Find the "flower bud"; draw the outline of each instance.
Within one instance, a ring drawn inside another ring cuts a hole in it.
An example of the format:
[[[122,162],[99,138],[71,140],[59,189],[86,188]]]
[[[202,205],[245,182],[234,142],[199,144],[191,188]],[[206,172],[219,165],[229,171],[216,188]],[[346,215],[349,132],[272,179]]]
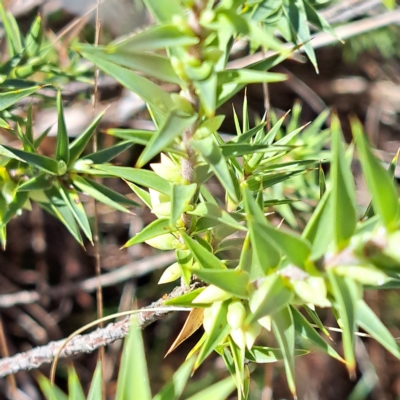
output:
[[[246,316],[246,311],[245,307],[242,302],[240,300],[236,301],[232,301],[229,305],[228,308],[227,317],[227,321],[233,330],[235,330],[241,327],[242,326]]]
[[[217,301],[211,307],[207,308],[204,309],[203,326],[206,333],[209,334],[214,323],[216,315],[217,315],[222,303],[223,302]]]
[[[244,330],[241,328],[237,329],[230,332],[230,335],[233,340],[236,344],[241,350],[244,350],[246,346],[246,338]]]
[[[175,237],[171,234],[165,234],[150,239],[144,242],[151,246],[157,249],[162,250],[170,250],[174,249],[173,243],[175,239]]]
[[[193,301],[194,304],[199,304],[203,303],[205,304],[209,304],[213,303],[217,301],[223,301],[228,299],[232,297],[232,295],[223,290],[218,287],[213,285],[210,285],[204,289]]]
[[[260,324],[258,322],[254,322],[249,326],[244,328],[246,346],[249,350],[252,348],[256,340],[260,333],[262,328]]]
[[[271,318],[270,316],[267,316],[260,318],[258,321],[259,324],[266,329],[266,330],[271,331]]]
[[[181,276],[181,269],[178,263],[176,261],[175,263],[169,266],[163,273],[158,282],[158,284],[163,284],[175,281],[176,280]]]

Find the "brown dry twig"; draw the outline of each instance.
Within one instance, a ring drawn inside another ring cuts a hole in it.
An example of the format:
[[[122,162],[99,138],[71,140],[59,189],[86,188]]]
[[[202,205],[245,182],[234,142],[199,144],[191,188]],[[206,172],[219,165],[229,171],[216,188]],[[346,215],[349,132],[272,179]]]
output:
[[[112,343],[127,336],[131,323],[131,317],[127,317],[122,320],[115,323],[111,323],[88,334],[80,335],[75,336],[65,347],[62,351],[60,357],[64,358],[84,353],[90,353],[99,348]],[[0,378],[25,370],[38,369],[41,365],[51,363],[66,340],[62,340],[51,342],[44,346],[37,347],[26,352],[17,354],[11,357],[4,358],[0,360]],[[165,300],[175,298],[191,291],[199,287],[201,283],[197,282],[187,287],[177,286],[172,292],[146,307],[142,309],[143,311],[137,314],[136,320],[139,327],[143,329],[154,322],[165,318],[172,311],[159,311],[159,307],[163,307]],[[157,312],[152,310],[157,308]]]
[[[66,296],[71,295],[79,291],[92,292],[96,290],[99,280],[102,287],[112,286],[128,279],[137,278],[163,267],[175,261],[175,253],[171,252],[165,252],[140,260],[134,261],[108,273],[101,275],[100,278],[95,277],[76,283],[63,284],[47,289],[45,293],[53,299],[59,299]],[[36,302],[40,300],[40,294],[36,291],[22,291],[14,293],[0,295],[0,308],[7,308],[22,304],[28,304]]]

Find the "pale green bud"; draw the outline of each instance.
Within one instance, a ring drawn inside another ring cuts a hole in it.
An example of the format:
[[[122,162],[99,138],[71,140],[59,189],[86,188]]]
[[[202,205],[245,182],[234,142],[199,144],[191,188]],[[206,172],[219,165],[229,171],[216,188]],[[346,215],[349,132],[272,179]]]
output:
[[[152,208],[152,213],[156,215],[158,218],[165,217],[169,217],[171,212],[171,202],[164,202],[166,203],[161,203],[153,207]]]
[[[171,96],[172,101],[173,101],[175,106],[181,111],[186,114],[192,115],[196,112],[195,111],[191,103],[184,97],[179,94],[175,93],[172,93]]]
[[[230,331],[230,335],[233,340],[240,349],[243,350],[246,348],[246,338],[244,330],[241,328],[238,329]]]
[[[320,307],[330,307],[331,305],[327,298],[327,290],[325,282],[322,277],[314,277],[312,276],[305,280],[292,281],[293,288],[298,297],[299,297],[306,303],[311,303],[316,305]]]
[[[181,277],[181,269],[178,263],[176,261],[175,263],[168,267],[163,273],[158,282],[158,284],[163,284],[175,281],[176,280]]]
[[[258,321],[259,324],[266,329],[266,330],[271,331],[271,329],[272,321],[270,316],[267,316],[260,318]]]
[[[222,302],[220,301],[216,301],[211,307],[207,308],[204,309],[203,326],[206,333],[210,333],[216,317],[219,311],[222,304]]]
[[[72,168],[75,171],[87,171],[93,163],[93,161],[89,159],[80,159],[75,162]]]
[[[261,325],[257,322],[253,322],[250,326],[244,328],[245,337],[246,347],[250,350],[253,346],[262,329]]]
[[[171,234],[165,234],[153,238],[146,241],[144,242],[151,246],[157,249],[162,250],[170,250],[174,249],[173,242],[174,244],[175,237]]]
[[[242,302],[240,300],[236,301],[232,301],[229,305],[228,308],[227,317],[227,321],[233,330],[235,330],[241,327],[242,326],[246,316],[246,311],[245,307]]]
[[[217,301],[223,301],[228,299],[232,297],[232,295],[223,290],[218,287],[213,285],[210,285],[204,289],[193,301],[194,304],[209,304],[213,303]]]

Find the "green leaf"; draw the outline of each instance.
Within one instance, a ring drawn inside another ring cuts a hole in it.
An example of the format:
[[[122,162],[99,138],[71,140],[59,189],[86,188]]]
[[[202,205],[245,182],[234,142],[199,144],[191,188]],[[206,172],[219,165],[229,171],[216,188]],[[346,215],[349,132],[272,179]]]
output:
[[[29,31],[26,37],[26,42],[25,51],[29,58],[38,55],[41,45],[43,37],[42,22],[41,17],[42,16],[38,15],[33,22]]]
[[[213,254],[205,248],[200,244],[183,232],[180,233],[186,245],[191,252],[193,256],[196,260],[201,268],[205,269],[226,270],[226,268],[222,261],[220,260]]]
[[[272,318],[272,329],[283,355],[283,359],[285,368],[286,376],[291,393],[296,399],[295,373],[294,369],[295,345],[295,332],[292,313],[290,308],[286,307],[280,311],[275,313]]]
[[[207,269],[191,269],[192,273],[199,277],[201,279],[208,283],[216,286],[229,293],[230,293],[239,298],[247,299],[249,296],[248,286],[249,284],[249,276],[248,272],[241,270],[233,270],[229,269],[221,270],[214,270],[209,268]]]
[[[192,372],[195,360],[195,357],[191,357],[182,364],[172,377],[172,378],[163,388],[152,400],[178,400],[181,396],[188,380]]]
[[[168,0],[168,7],[164,7],[166,6],[158,0],[143,0],[147,8],[158,22],[167,23],[172,22],[173,17],[178,15],[183,16],[184,14],[180,4],[180,1],[176,0]]]
[[[0,128],[3,128],[9,130],[13,128],[4,120],[4,119],[0,118]]]
[[[272,315],[288,305],[294,296],[293,292],[286,286],[282,277],[276,274],[264,278],[260,281],[257,289],[252,294],[249,302],[249,306],[252,314],[247,317],[247,322],[250,323],[265,316]]]
[[[251,193],[247,187],[243,186],[243,201],[246,214],[247,222],[254,254],[257,260],[259,265],[266,274],[273,268],[277,267],[279,264],[281,259],[281,255],[275,244],[270,241],[264,230],[265,222],[265,216],[253,198]]]
[[[379,215],[382,219],[384,224],[389,231],[394,231],[398,225],[399,213],[398,193],[395,183],[389,174],[384,168],[381,163],[373,154],[368,144],[359,121],[353,119],[352,124],[352,131],[356,143],[360,161],[368,188],[372,195],[372,202],[375,213]]]
[[[122,204],[130,206],[138,206],[138,204],[117,192],[107,187],[92,180],[75,175],[74,174],[72,182],[75,187],[80,191],[109,206],[123,212],[132,213],[128,210],[122,206]]]
[[[118,50],[132,51],[136,52],[141,51],[147,51],[163,49],[165,48],[179,46],[191,46],[197,44],[199,40],[196,36],[185,33],[173,24],[166,24],[162,25],[158,25],[152,26],[141,32],[127,38],[113,42],[106,47],[112,48],[114,47]]]
[[[5,32],[7,43],[8,51],[12,57],[17,54],[22,53],[23,49],[22,40],[20,32],[14,16],[9,12],[5,12],[4,8],[2,3],[0,3],[0,14],[3,24]]]
[[[6,211],[1,221],[1,226],[3,227],[16,215],[18,211],[22,209],[22,208],[28,200],[28,192],[14,192],[13,198],[12,199],[10,203],[8,203]]]
[[[284,356],[282,350],[277,348],[264,347],[260,346],[253,346],[250,350],[246,350],[245,356],[247,360],[257,363],[273,363],[282,360]],[[309,352],[308,350],[296,349],[294,354],[296,356],[300,356],[308,354]]]
[[[53,183],[52,177],[50,175],[44,174],[38,174],[40,175],[34,177],[23,183],[19,185],[17,190],[20,192],[24,191],[41,190],[45,190],[50,189]]]
[[[147,207],[151,209],[152,208],[150,194],[146,191],[143,189],[132,183],[131,182],[125,181],[127,184],[131,189]]]
[[[129,141],[124,141],[114,145],[98,151],[96,153],[92,153],[85,156],[81,159],[87,160],[91,160],[95,164],[101,164],[106,163],[110,161],[123,152],[132,147],[133,143]]]
[[[169,195],[171,191],[171,187],[168,181],[162,178],[156,174],[152,171],[145,170],[136,168],[124,167],[120,167],[104,165],[94,165],[95,168],[105,172],[110,175],[118,177],[145,187],[153,189],[161,193]]]
[[[91,49],[90,51],[93,55],[101,57],[106,57],[107,61],[116,65],[127,68],[130,71],[140,72],[148,76],[167,82],[178,84],[178,85],[183,83],[176,73],[170,61],[167,57],[146,52],[134,52],[128,51],[114,47],[106,46],[107,47],[99,46]]]
[[[67,165],[69,162],[69,141],[65,123],[63,109],[61,93],[62,92],[58,91],[57,96],[58,125],[57,138],[56,147],[56,151],[55,156],[58,161],[64,161]]]
[[[152,222],[144,228],[132,238],[125,243],[123,247],[127,247],[131,246],[135,244],[142,243],[146,241],[155,237],[170,233],[176,230],[176,228],[171,229],[170,223],[169,219],[163,218],[165,219],[158,219]]]
[[[215,113],[217,106],[217,85],[218,83],[216,74],[212,72],[210,76],[206,79],[199,80],[195,79],[193,83],[200,100],[200,104],[201,104],[207,117],[213,117]]]
[[[385,326],[366,303],[362,299],[357,302],[356,317],[357,324],[377,341],[391,353],[396,357],[400,359],[400,350],[398,345],[393,337],[389,331]]]
[[[197,184],[192,184],[190,185],[172,185],[171,198],[171,211],[170,222],[171,226],[175,226],[176,222],[180,217],[183,212],[187,211],[187,207],[188,207],[197,189]]]
[[[130,70],[109,61],[107,54],[96,51],[95,47],[87,45],[78,44],[75,49],[106,73],[113,77],[125,87],[139,95],[143,100],[165,115],[167,111],[171,109],[173,104],[170,95],[163,90],[156,84]]]
[[[102,363],[98,362],[91,382],[87,400],[97,400],[101,398],[102,394]]]
[[[41,206],[45,208],[49,208],[51,211],[64,225],[76,240],[83,246],[83,242],[77,225],[73,214],[71,211],[69,206],[55,187],[53,187],[45,192],[46,196],[47,196],[50,203],[48,204],[41,203]]]
[[[234,390],[235,386],[235,381],[231,378],[233,377],[229,377],[199,392],[187,399],[188,400],[202,400],[206,399],[221,400],[226,400],[229,396],[230,393]]]
[[[245,369],[246,365],[245,358],[245,353],[244,349],[240,349],[230,336],[228,338],[230,348],[234,363],[234,374],[231,375],[235,379],[237,390],[238,396],[238,400],[248,399],[246,398],[248,397],[244,394],[245,390],[244,385],[245,387]]]
[[[238,215],[236,214],[230,214],[221,208],[217,205],[213,203],[206,202],[198,204],[194,211],[188,212],[188,214],[197,216],[201,217],[205,217],[209,219],[214,219],[219,222],[238,230],[246,231],[246,228],[237,221],[232,215]]]
[[[279,73],[266,72],[243,68],[244,69],[232,70],[228,70],[222,71],[218,73],[218,85],[223,85],[230,82],[234,82],[238,84],[242,84],[246,85],[254,83],[270,83],[279,82],[287,80],[287,75]]]
[[[145,353],[141,331],[133,322],[131,325],[130,332],[125,342],[118,378],[116,397],[116,400],[134,399],[135,398],[143,400],[152,400],[151,392],[146,363]]]
[[[174,298],[168,299],[164,301],[164,305],[169,306],[177,306],[188,307],[192,307],[193,305],[192,301],[205,289],[203,288],[199,288],[180,296]],[[200,307],[203,305],[197,303],[196,302],[195,307]],[[205,303],[204,307],[209,307],[210,305]]]
[[[57,386],[51,384],[49,380],[44,376],[40,374],[38,378],[38,382],[41,390],[46,398],[46,400],[68,400],[68,396],[61,391]]]
[[[314,66],[317,73],[318,73],[318,69],[316,57],[313,47],[310,41],[311,37],[308,23],[307,19],[307,15],[304,4],[303,0],[288,0],[289,6],[284,5],[284,12],[287,18],[290,22],[290,26],[294,40],[296,44],[302,43],[304,50],[311,62]]]
[[[357,283],[350,278],[338,276],[332,268],[328,268],[327,273],[335,300],[335,305],[340,317],[341,323],[343,344],[344,354],[348,370],[351,376],[355,376],[356,361],[355,356],[355,342],[356,320],[356,311],[357,303],[360,298],[360,289]]]
[[[5,145],[0,145],[0,155],[3,156],[14,159],[24,162],[28,164],[52,175],[58,175],[58,162],[46,156],[28,152],[10,147]]]
[[[172,110],[167,116],[160,129],[154,132],[150,140],[140,156],[136,164],[138,168],[142,167],[144,165],[167,147],[188,128],[193,124],[197,117],[196,115],[190,116],[184,115],[177,110]]]
[[[344,362],[343,358],[327,343],[323,339],[307,320],[295,307],[291,307],[292,314],[296,333],[303,339],[310,343],[313,347],[317,347],[325,353],[341,362]]]
[[[331,221],[333,228],[335,244],[338,251],[342,249],[347,245],[355,230],[357,221],[354,181],[352,173],[347,161],[344,157],[345,152],[343,142],[339,119],[336,115],[332,115],[332,160],[331,170],[332,192],[332,217]]]
[[[225,159],[219,146],[216,141],[213,137],[210,136],[201,140],[193,140],[189,143],[195,150],[199,151],[207,163],[209,163],[211,168],[217,177],[229,196],[234,202],[238,202],[238,197],[234,183],[227,163]]]
[[[80,156],[89,142],[99,123],[105,112],[102,112],[95,118],[82,134],[77,137],[69,146],[70,156],[68,166],[72,166],[75,161],[77,161]]]
[[[272,146],[268,144],[258,144],[236,143],[229,143],[219,146],[222,150],[223,155],[227,158],[232,157],[239,157],[243,155],[249,154],[260,153],[263,155],[270,153],[276,153],[277,151],[281,151],[290,150],[292,146]]]
[[[68,370],[68,396],[70,399],[79,400],[86,400],[80,381],[76,372],[74,368],[70,367]]]
[[[0,111],[2,111],[8,108],[18,101],[34,93],[38,90],[44,87],[46,85],[40,85],[36,86],[33,86],[28,88],[15,90],[6,92],[0,93]]]
[[[93,244],[93,240],[90,225],[84,208],[80,200],[78,193],[73,189],[66,189],[60,183],[59,190],[62,197],[72,213],[75,219],[89,241]]]
[[[194,368],[196,370],[202,363],[210,354],[222,341],[229,333],[231,328],[227,321],[227,315],[228,305],[229,301],[224,301],[219,304],[217,310],[215,311],[214,318],[211,325],[210,330],[206,337],[205,341],[199,352]],[[217,303],[214,303],[213,307],[217,307]]]

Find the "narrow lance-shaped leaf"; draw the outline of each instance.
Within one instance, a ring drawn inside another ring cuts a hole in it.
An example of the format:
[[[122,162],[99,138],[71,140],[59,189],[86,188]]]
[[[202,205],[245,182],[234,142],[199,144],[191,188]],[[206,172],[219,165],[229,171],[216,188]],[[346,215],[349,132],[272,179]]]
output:
[[[61,195],[64,200],[72,213],[76,221],[84,233],[91,243],[93,243],[93,240],[90,225],[84,208],[81,202],[78,194],[75,189],[70,189],[64,188],[60,183],[59,190]]]
[[[194,368],[197,369],[202,363],[230,332],[230,326],[227,322],[228,301],[223,301],[218,307],[211,325],[210,330],[206,337],[205,341],[199,352]],[[213,307],[217,306],[215,304]]]
[[[91,383],[88,395],[87,400],[98,400],[102,395],[102,364],[98,361]]]
[[[191,357],[182,364],[172,377],[172,378],[163,388],[152,400],[178,400],[181,396],[188,380],[192,372],[195,360],[195,357]]]
[[[332,289],[336,304],[336,308],[339,314],[341,322],[344,354],[348,370],[351,376],[355,376],[356,361],[355,356],[355,342],[356,320],[356,311],[357,303],[360,298],[360,294],[361,290],[356,282],[350,278],[338,276],[332,268],[328,268],[327,273]]]
[[[160,129],[154,132],[149,142],[141,154],[137,162],[137,167],[141,167],[162,151],[167,147],[188,128],[193,124],[197,117],[196,115],[188,116],[183,114],[177,110],[173,110],[168,115],[166,119],[160,128]]]
[[[64,116],[62,100],[61,92],[59,91],[57,95],[57,101],[58,123],[57,138],[56,147],[56,151],[55,155],[57,160],[65,162],[68,166],[69,160],[69,141],[65,123]]]
[[[382,322],[374,313],[364,300],[359,300],[357,304],[356,314],[356,318],[357,324],[397,358],[400,359],[400,349],[398,344],[389,331]]]
[[[151,392],[147,369],[145,352],[141,332],[139,328],[133,322],[128,336],[125,342],[118,378],[116,397],[116,400],[134,399],[135,398],[143,400],[152,400]]]
[[[307,320],[295,307],[291,307],[295,330],[300,337],[308,342],[312,347],[316,347],[325,352],[325,353],[341,362],[344,362],[343,358],[327,343]]]
[[[250,236],[254,254],[260,266],[266,274],[270,269],[278,266],[280,262],[281,256],[279,251],[276,247],[274,243],[270,242],[269,238],[265,234],[263,227],[265,218],[264,214],[258,206],[248,188],[243,184],[243,199]]]
[[[210,164],[210,166],[231,199],[236,202],[238,201],[238,197],[232,177],[229,171],[229,168],[220,148],[215,140],[210,136],[206,138],[201,140],[192,140],[190,143],[193,148],[201,153],[206,162]]]
[[[333,226],[335,244],[337,250],[341,250],[347,245],[355,230],[357,219],[354,182],[352,173],[344,156],[345,152],[339,119],[335,114],[332,118],[332,170],[331,174],[332,186],[332,217],[331,222]]]
[[[176,0],[168,0],[168,7],[164,7],[166,6],[158,0],[143,0],[147,8],[158,22],[168,23],[171,22],[174,16],[184,16],[183,10],[181,6],[180,1]]]
[[[46,85],[39,85],[37,86],[33,86],[28,88],[15,90],[6,92],[0,93],[0,111],[2,111],[8,108],[18,101],[34,93],[45,86]]]
[[[183,232],[180,233],[186,245],[191,252],[193,256],[196,260],[201,268],[207,269],[208,268],[212,269],[221,270],[221,269],[225,270],[225,265],[213,254],[204,247],[189,236]]]
[[[39,14],[33,22],[29,31],[26,38],[26,45],[25,50],[28,56],[29,57],[33,57],[37,55],[40,49],[42,41],[43,35],[42,24],[42,20]]]
[[[220,400],[224,400],[228,398],[230,394],[235,388],[235,384],[234,380],[230,377],[227,378],[211,386],[206,388],[187,399],[188,400],[200,400],[207,399]]]
[[[183,33],[175,24],[164,24],[160,25],[152,26],[143,31],[125,39],[122,41],[117,41],[112,43],[107,47],[114,47],[119,50],[120,49],[131,51],[146,51],[162,49],[177,46],[189,46],[197,44],[199,40],[195,35],[188,35],[187,33]]]
[[[49,208],[51,213],[53,213],[64,225],[76,240],[83,246],[83,242],[77,225],[73,215],[69,207],[59,193],[55,187],[53,187],[45,192],[45,193],[49,200],[49,204],[42,203],[41,206],[45,208]]]
[[[109,206],[123,212],[132,213],[127,209],[123,205],[137,206],[138,204],[132,200],[129,199],[117,192],[107,187],[92,180],[81,177],[76,175],[77,176],[73,176],[72,182],[75,187],[80,191]]]
[[[171,226],[174,226],[181,215],[186,210],[190,203],[197,189],[197,184],[192,184],[190,185],[172,185],[171,198],[171,211],[170,222]]]
[[[68,390],[69,398],[76,400],[86,400],[79,378],[74,368],[70,367],[68,370]]]
[[[283,354],[283,359],[285,368],[286,376],[291,393],[296,398],[295,374],[294,367],[295,345],[295,332],[292,313],[290,308],[286,307],[272,316],[272,326],[275,337]]]
[[[70,167],[80,156],[89,142],[93,134],[105,112],[102,112],[95,118],[82,134],[77,137],[69,146],[70,156],[69,163]]]
[[[177,229],[171,229],[170,225],[169,220],[165,218],[166,219],[158,219],[152,222],[144,228],[132,238],[125,243],[124,248],[131,246],[135,244],[142,243],[150,239],[172,232]]]
[[[171,187],[168,181],[162,178],[156,174],[152,171],[135,168],[126,167],[122,167],[103,165],[95,165],[94,167],[111,175],[129,181],[133,182],[144,187],[153,189],[161,193],[165,194],[170,195]]]
[[[249,295],[248,287],[249,281],[249,276],[248,272],[240,270],[224,269],[226,270],[216,270],[207,268],[209,269],[191,269],[192,273],[195,274],[201,279],[210,284],[212,284],[233,295],[236,297],[246,299]]]
[[[393,180],[389,174],[384,168],[381,163],[373,154],[368,144],[359,121],[353,119],[352,124],[352,131],[356,143],[360,161],[368,188],[372,196],[372,203],[375,213],[379,215],[388,230],[392,231],[397,227],[399,216],[399,206],[397,189]]]
[[[46,156],[28,152],[3,145],[0,145],[0,155],[27,163],[29,165],[37,168],[52,175],[58,175],[58,162]]]
[[[94,153],[89,154],[81,159],[90,160],[95,164],[101,164],[106,163],[110,161],[131,147],[132,147],[133,143],[129,141],[123,141],[112,146],[105,148]]]
[[[163,114],[165,115],[169,109],[171,109],[173,105],[170,95],[162,90],[158,85],[128,69],[111,62],[108,59],[107,54],[99,53],[97,52],[95,47],[81,44],[76,46],[76,50],[80,52],[83,56],[91,61],[102,70],[119,81],[124,86],[128,89],[136,93],[147,103]]]

